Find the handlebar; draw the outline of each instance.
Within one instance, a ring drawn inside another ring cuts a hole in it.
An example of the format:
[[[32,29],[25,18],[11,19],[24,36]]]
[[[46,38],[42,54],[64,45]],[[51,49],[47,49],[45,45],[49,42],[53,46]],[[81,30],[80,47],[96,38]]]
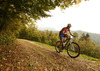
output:
[[[76,37],[74,36],[68,35],[69,38],[73,37],[74,38]]]

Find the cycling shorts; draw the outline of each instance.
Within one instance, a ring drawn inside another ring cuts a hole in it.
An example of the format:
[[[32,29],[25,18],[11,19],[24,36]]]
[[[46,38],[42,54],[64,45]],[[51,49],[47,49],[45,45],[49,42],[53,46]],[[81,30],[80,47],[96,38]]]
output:
[[[60,40],[64,39],[62,38],[65,37],[67,36],[67,34],[63,34],[59,33]]]

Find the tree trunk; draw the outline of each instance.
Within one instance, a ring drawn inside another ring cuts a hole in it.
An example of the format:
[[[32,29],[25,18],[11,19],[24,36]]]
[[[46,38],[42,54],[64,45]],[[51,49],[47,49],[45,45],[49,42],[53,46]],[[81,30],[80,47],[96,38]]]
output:
[[[1,24],[0,27],[0,32],[2,32],[4,27],[4,24]]]

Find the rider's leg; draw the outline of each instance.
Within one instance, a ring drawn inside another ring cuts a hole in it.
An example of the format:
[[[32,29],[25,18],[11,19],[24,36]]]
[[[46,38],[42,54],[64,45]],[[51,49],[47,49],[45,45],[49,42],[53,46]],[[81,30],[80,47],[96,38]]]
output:
[[[69,38],[67,34],[66,39],[67,41]]]
[[[60,47],[59,51],[62,52],[62,48],[63,40],[64,39],[60,40],[60,42],[59,49]]]
[[[63,37],[66,37],[66,42],[69,38],[69,36],[67,34]]]
[[[63,37],[64,35],[60,33],[59,35],[60,39],[60,44],[59,46],[61,49],[63,41]]]
[[[63,39],[61,39],[60,42],[60,47],[59,45],[60,49],[62,47]]]

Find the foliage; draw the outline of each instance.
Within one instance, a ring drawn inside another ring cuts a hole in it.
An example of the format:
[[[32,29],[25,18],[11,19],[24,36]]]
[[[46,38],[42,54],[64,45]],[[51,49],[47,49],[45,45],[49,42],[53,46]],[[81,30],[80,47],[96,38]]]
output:
[[[77,33],[75,32],[72,34],[76,37],[74,38],[73,39],[74,42],[78,42],[79,40],[79,38],[77,37],[79,37]]]
[[[0,46],[3,47],[9,47],[7,48],[11,47],[10,48],[14,46],[16,42],[15,39],[16,39],[14,34],[11,32],[10,31],[8,35],[8,32],[3,33],[5,32],[1,32],[0,35]]]
[[[1,31],[7,28],[7,27],[14,26],[15,26],[15,22],[18,22],[14,20],[17,19],[20,21],[21,21],[23,22],[19,24],[25,23],[23,24],[27,24],[30,20],[32,18],[35,20],[40,19],[40,17],[46,17],[51,16],[46,13],[50,11],[48,10],[52,10],[56,8],[56,6],[61,7],[63,9],[70,6],[74,4],[78,4],[83,0],[0,0],[0,31]]]
[[[81,53],[84,54],[85,54],[92,57],[99,58],[100,58],[100,51],[99,53],[100,49],[100,46],[95,45],[95,43],[90,39],[90,35],[88,33],[86,34],[83,33],[80,37],[81,38],[77,37],[79,38],[76,37],[76,38],[72,40],[78,43],[80,45],[81,49]],[[73,33],[73,34],[78,36],[77,33]]]
[[[100,45],[97,45],[95,48],[95,56],[96,58],[100,58]]]
[[[79,41],[78,38],[76,38],[78,40],[74,42],[77,42],[80,45],[81,48],[81,52],[82,54],[85,54],[89,56],[94,56],[95,54],[94,54],[95,50],[94,49],[95,48],[95,43],[90,38],[89,34],[87,33],[86,35],[84,33],[80,36]],[[78,42],[77,41],[78,41]]]
[[[28,25],[26,26],[28,27],[24,27],[20,32],[18,37],[20,38],[32,40],[37,41],[51,45],[55,45],[55,42],[60,39],[57,37],[59,37],[57,33],[53,33],[52,31],[48,31],[48,30],[44,32],[45,31],[38,31],[36,25],[35,27],[35,23],[33,27],[32,28],[32,24]]]

